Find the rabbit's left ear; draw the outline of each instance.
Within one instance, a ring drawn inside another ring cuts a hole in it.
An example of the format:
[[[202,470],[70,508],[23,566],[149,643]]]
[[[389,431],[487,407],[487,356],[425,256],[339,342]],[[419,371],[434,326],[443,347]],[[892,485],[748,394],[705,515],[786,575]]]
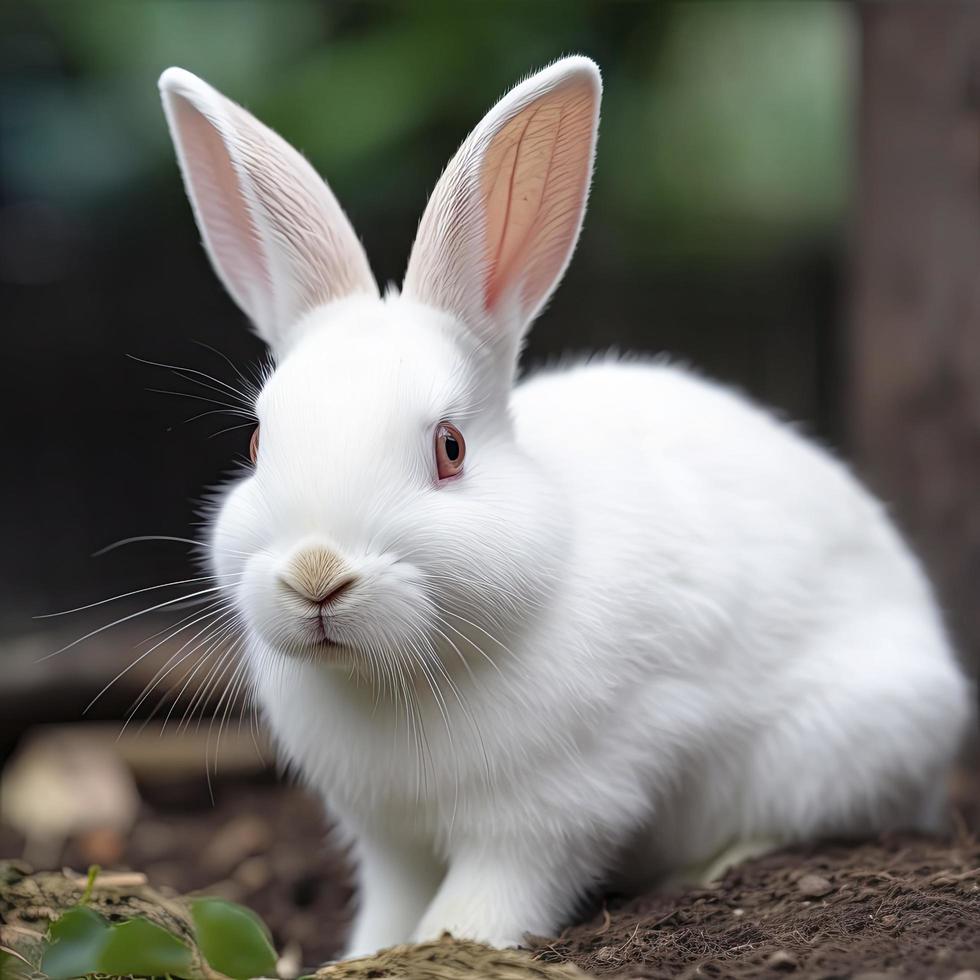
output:
[[[230,295],[252,321],[259,335],[279,354],[288,345],[291,329],[302,315],[317,306],[353,293],[378,294],[363,248],[331,191],[300,153],[247,112],[190,72],[170,67],[159,80],[165,113],[190,201],[212,265]]]
[[[453,314],[476,333],[481,342],[502,352],[509,360],[515,357],[526,329],[554,291],[575,248],[584,214],[594,158],[601,92],[600,71],[590,59],[576,56],[562,59],[518,85],[494,107],[461,146],[436,185],[423,216],[408,266],[403,291],[409,297]]]

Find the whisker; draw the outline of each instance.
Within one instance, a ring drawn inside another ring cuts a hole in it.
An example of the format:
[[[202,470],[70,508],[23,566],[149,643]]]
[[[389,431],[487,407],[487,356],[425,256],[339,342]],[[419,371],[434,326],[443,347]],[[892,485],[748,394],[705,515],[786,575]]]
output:
[[[168,389],[148,388],[150,392],[202,401],[212,404],[222,406],[229,412],[233,414],[245,415],[254,419],[254,413],[248,409],[236,404],[222,401],[209,397],[188,392],[174,391]]]
[[[136,649],[151,642],[163,633],[180,625],[197,615],[197,610],[173,623],[167,625],[136,644]],[[210,603],[209,609],[230,601],[223,597],[201,600]],[[174,606],[173,609],[179,609],[181,606]]]
[[[239,697],[242,686],[247,676],[245,660],[240,659],[225,689],[225,694],[227,698],[218,728],[217,736],[215,741],[214,760],[214,774],[217,778],[220,756],[220,741],[226,726],[231,709]],[[210,743],[211,732],[217,712],[221,707],[220,700],[209,728],[208,743]]]
[[[89,703],[82,713],[87,713],[92,707],[118,680],[135,667],[153,652],[179,632],[195,624],[208,616],[213,615],[209,612],[205,612],[199,617],[186,624],[173,633],[159,641],[141,654],[121,671],[115,675]]]
[[[63,653],[90,638],[123,623],[163,608],[170,607],[179,602],[183,602],[194,596],[222,590],[223,586],[217,586],[203,590],[190,596],[181,597],[177,599],[169,600],[130,614],[103,626],[93,630],[50,654],[41,657],[37,662],[43,662]]]
[[[214,389],[215,384],[224,389],[229,393],[242,400],[244,404],[248,405],[248,400],[243,393],[232,386],[198,369],[148,360],[134,355],[127,355],[130,359],[147,366],[156,367],[175,372],[180,377],[185,380],[200,384],[205,387]],[[207,381],[201,381],[184,377],[186,375],[195,375]]]
[[[216,438],[226,433],[240,429],[253,427],[255,423],[253,419],[244,423],[226,427],[212,434],[207,438],[211,439]]]
[[[200,707],[201,713],[198,717],[198,728],[206,705],[219,680],[219,671],[232,660],[237,643],[233,642],[231,646],[225,649],[207,671],[200,686],[191,699],[185,710],[177,731],[187,730],[194,719],[194,713]],[[187,682],[195,675],[198,668],[195,668]],[[216,646],[209,656],[218,651]],[[204,659],[199,665],[204,664]]]
[[[217,608],[212,607],[209,611],[212,615],[204,627],[183,643],[156,672],[146,685],[136,701],[129,710],[127,721],[133,717],[145,700],[162,680],[198,649],[209,641],[213,635],[211,631],[226,618],[235,614],[236,610],[228,607],[224,599],[215,603]],[[181,656],[183,651],[203,635],[203,641]],[[173,638],[176,634],[172,633],[159,642],[163,643]]]
[[[143,542],[171,542],[187,544],[202,550],[211,547],[208,543],[189,538],[169,535],[138,535],[125,538],[115,542],[93,553],[91,557],[98,557],[106,554],[118,548],[131,544]],[[225,548],[221,548],[222,553],[242,557],[251,557],[250,553]]]
[[[70,609],[46,614],[40,614],[33,617],[38,620],[58,617],[83,611],[126,598],[152,591],[184,584],[193,584],[199,582],[213,580],[215,576],[208,575],[160,584],[139,589]]]
[[[255,400],[259,396],[259,391],[256,386],[225,353],[214,347],[206,343],[199,341],[194,341],[198,345],[222,358],[235,373],[244,385],[248,394]]]
[[[463,616],[459,614],[446,609],[442,609],[442,613],[460,621],[476,629],[482,633],[502,650],[512,657],[516,657],[508,647],[482,627]],[[494,661],[489,656],[483,653],[490,663],[497,667]],[[483,651],[474,644],[475,649]],[[442,616],[438,616],[441,621]]]

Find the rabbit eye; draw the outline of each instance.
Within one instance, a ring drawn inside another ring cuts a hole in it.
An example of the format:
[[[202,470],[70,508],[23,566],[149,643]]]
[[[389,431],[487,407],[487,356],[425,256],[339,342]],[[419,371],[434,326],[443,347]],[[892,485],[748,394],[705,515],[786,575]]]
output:
[[[456,427],[448,423],[441,423],[436,430],[435,448],[438,476],[441,481],[457,475],[461,472],[465,453],[465,443],[462,435]]]
[[[249,446],[249,455],[252,463],[255,464],[257,460],[259,445],[259,426],[256,426],[251,435]]]

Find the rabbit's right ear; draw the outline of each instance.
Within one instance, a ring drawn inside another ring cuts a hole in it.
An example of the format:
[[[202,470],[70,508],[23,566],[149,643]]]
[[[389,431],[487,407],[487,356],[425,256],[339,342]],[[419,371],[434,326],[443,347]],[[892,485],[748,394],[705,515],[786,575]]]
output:
[[[165,70],[159,82],[165,113],[190,201],[212,265],[230,295],[252,321],[259,335],[279,354],[288,346],[290,330],[303,314],[320,305],[354,293],[379,294],[361,244],[329,188],[300,153],[247,112],[194,75],[177,67]]]
[[[524,333],[557,285],[574,250],[584,214],[593,165],[602,85],[597,66],[585,56],[566,57],[523,81],[497,103],[462,145],[437,183],[422,218],[404,281],[404,295],[453,314],[475,334],[483,347],[495,353],[500,366],[512,372]]]

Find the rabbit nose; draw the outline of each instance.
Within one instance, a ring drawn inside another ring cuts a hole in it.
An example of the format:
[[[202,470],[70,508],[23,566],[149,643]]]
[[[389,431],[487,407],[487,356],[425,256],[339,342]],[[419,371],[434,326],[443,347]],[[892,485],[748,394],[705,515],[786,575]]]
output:
[[[305,550],[294,557],[280,580],[287,589],[318,605],[326,605],[337,600],[353,586],[357,578],[342,557],[331,551],[317,548]]]

